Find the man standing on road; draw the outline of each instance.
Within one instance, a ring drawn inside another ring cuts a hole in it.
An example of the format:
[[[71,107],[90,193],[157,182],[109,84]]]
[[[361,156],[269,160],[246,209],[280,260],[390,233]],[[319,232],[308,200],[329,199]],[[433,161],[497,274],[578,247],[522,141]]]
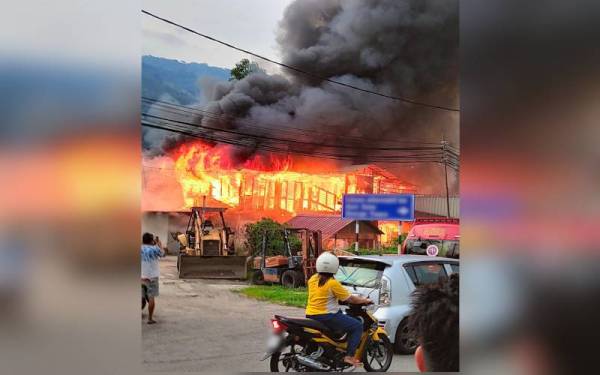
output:
[[[146,288],[146,295],[148,298],[148,324],[155,324],[153,317],[155,306],[155,299],[159,294],[159,279],[160,273],[159,262],[159,258],[165,255],[162,245],[159,238],[150,233],[144,233],[142,238],[141,253],[141,279],[142,283]]]

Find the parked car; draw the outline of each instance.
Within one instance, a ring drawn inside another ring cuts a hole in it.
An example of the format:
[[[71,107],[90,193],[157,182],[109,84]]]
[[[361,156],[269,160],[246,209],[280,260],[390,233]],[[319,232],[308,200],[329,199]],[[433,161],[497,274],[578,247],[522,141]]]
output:
[[[435,256],[454,258],[459,258],[459,238],[460,240],[459,224],[453,223],[428,223],[426,224],[417,224],[411,229],[401,247],[399,254],[411,254]]]
[[[407,320],[411,312],[411,294],[417,286],[438,282],[440,277],[446,277],[459,271],[459,261],[455,259],[417,255],[394,255],[392,256],[364,256],[340,257],[340,267],[335,277],[352,293],[367,296],[376,303],[376,309],[374,315],[378,320],[378,325],[385,329],[397,352],[404,354],[412,354],[418,345],[408,331]]]

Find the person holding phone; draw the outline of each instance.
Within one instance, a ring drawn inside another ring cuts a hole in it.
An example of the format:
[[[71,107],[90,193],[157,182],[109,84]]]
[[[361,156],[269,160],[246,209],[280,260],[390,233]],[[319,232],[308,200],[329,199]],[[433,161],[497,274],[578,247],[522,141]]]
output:
[[[141,254],[141,280],[146,289],[146,296],[148,300],[148,324],[155,324],[156,322],[153,318],[155,307],[155,299],[159,294],[159,279],[160,273],[159,258],[166,256],[159,238],[150,233],[144,233],[142,237]]]

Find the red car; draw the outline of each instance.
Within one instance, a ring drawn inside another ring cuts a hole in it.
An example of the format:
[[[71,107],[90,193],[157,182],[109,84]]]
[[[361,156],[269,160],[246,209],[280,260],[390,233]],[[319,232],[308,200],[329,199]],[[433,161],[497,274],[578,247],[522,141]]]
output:
[[[454,258],[459,258],[459,241],[460,237],[459,230],[459,224],[456,222],[441,222],[439,223],[417,223],[410,231],[407,237],[401,247],[399,254],[411,254],[435,256]]]

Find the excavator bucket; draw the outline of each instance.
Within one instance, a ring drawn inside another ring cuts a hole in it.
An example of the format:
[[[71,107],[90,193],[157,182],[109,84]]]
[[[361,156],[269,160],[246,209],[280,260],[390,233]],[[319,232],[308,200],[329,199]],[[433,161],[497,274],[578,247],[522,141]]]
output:
[[[181,254],[178,259],[178,268],[179,278],[188,279],[195,279],[199,278],[208,279],[246,279],[247,275],[247,256],[190,256],[185,254]]]

